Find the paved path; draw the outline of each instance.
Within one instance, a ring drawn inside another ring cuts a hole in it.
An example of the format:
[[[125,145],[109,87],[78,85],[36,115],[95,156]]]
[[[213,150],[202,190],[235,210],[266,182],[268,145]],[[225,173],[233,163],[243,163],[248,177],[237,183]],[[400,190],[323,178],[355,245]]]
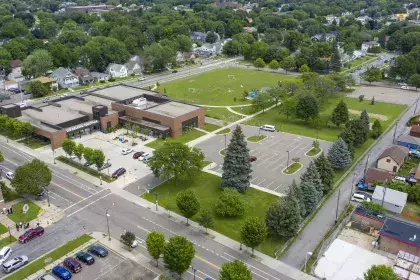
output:
[[[321,241],[327,230],[334,225],[336,215],[337,193],[328,200],[315,217],[298,236],[294,243],[289,249],[286,254],[282,257],[282,261],[297,268],[303,267],[305,260],[305,256],[308,252],[312,252],[320,241]],[[352,181],[357,182],[363,175],[367,157],[367,153],[360,162],[356,166],[352,172],[353,176],[349,176],[340,184],[339,213],[343,211],[344,207],[348,204],[353,187]],[[392,145],[395,128],[394,127],[389,131],[387,132],[371,150],[369,153],[370,155],[369,165],[373,166],[382,151]],[[402,116],[398,123],[396,134],[397,136],[399,135],[407,130],[406,123],[413,114],[414,110],[412,105],[407,112]]]

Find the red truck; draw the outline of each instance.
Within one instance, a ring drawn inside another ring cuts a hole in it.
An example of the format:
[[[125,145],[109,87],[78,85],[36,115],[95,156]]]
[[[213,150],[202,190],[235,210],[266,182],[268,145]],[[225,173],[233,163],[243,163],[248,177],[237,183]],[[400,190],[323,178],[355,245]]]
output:
[[[19,242],[21,243],[25,243],[37,237],[42,235],[44,232],[44,228],[40,226],[39,227],[28,229],[24,234],[19,237]]]

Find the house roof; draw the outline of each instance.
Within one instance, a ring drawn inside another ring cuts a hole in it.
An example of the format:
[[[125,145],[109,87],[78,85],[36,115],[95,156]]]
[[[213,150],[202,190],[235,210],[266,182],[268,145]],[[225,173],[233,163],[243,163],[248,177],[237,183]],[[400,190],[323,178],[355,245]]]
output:
[[[383,222],[385,219],[381,212],[374,211],[370,209],[364,207],[360,205],[356,207],[356,208],[354,211],[355,214],[371,218],[378,220]]]
[[[126,66],[123,65],[121,64],[110,63],[107,68],[108,72],[109,70],[113,70],[117,72],[121,72],[121,69]]]
[[[366,173],[365,178],[365,183],[370,184],[374,183],[375,181],[379,181],[383,182],[387,180],[391,180],[393,178],[393,174],[389,172],[382,170],[374,168],[369,168]]]
[[[132,71],[136,65],[140,66],[138,62],[136,61],[130,61],[124,64],[124,66],[128,69],[126,70]]]
[[[44,84],[47,83],[51,83],[56,82],[56,79],[49,77],[42,76],[37,79],[38,80],[42,83]]]
[[[92,77],[99,77],[97,78],[102,77],[109,77],[109,74],[97,72],[92,72],[90,73]]]
[[[411,132],[420,133],[420,125],[416,124],[418,125],[412,125],[410,131]]]
[[[383,200],[388,203],[400,206],[405,206],[407,199],[407,193],[405,193],[395,190],[389,188],[385,188],[381,186],[376,186],[373,194],[372,197],[373,200],[381,201]]]
[[[74,69],[73,73],[78,76],[82,77],[84,76],[88,76],[90,73],[88,69],[82,67],[78,67]]]
[[[376,41],[371,41],[369,42],[365,42],[362,44],[369,45],[376,45],[379,43]]]
[[[74,76],[68,69],[61,67],[57,68],[52,74],[53,76],[62,77],[70,76]]]
[[[22,61],[18,59],[14,60],[11,60],[10,62],[10,66],[13,68],[21,67],[22,65]]]
[[[416,225],[399,220],[391,218],[387,218],[382,228],[379,233],[382,236],[391,238],[405,243],[412,246],[420,247],[420,227]]]
[[[390,157],[399,165],[401,165],[404,161],[404,159],[408,156],[409,150],[408,148],[400,146],[394,146],[384,150],[382,154],[379,156],[378,160],[379,160],[386,157]]]
[[[192,35],[193,36],[206,37],[207,35],[206,34],[202,32],[199,32],[195,31],[197,32],[192,32],[191,36]]]
[[[4,84],[7,85],[17,84],[18,83],[14,80],[7,80],[9,81],[5,81]]]
[[[407,134],[405,135],[400,136],[397,140],[397,142],[401,142],[413,144],[420,145],[420,138],[414,137]]]

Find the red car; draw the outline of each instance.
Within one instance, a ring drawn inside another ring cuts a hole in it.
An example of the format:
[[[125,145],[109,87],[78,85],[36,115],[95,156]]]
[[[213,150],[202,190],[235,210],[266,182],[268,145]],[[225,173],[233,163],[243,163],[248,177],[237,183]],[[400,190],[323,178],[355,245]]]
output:
[[[37,237],[42,235],[44,232],[44,228],[39,226],[39,227],[28,229],[24,234],[19,237],[19,242],[21,243],[25,243]]]
[[[142,152],[137,152],[133,154],[133,159],[137,159],[145,153],[141,151]]]
[[[253,156],[251,156],[248,160],[249,163],[251,163],[257,160],[257,157]]]

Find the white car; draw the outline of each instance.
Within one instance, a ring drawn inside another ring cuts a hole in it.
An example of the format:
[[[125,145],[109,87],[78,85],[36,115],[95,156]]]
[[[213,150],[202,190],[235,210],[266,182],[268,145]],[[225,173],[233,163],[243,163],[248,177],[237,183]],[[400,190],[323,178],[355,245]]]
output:
[[[394,182],[401,182],[406,183],[406,178],[404,177],[399,176],[395,176],[392,180]]]
[[[264,125],[259,128],[262,130],[268,131],[272,132],[275,132],[276,130],[275,126],[271,125]]]
[[[405,90],[409,90],[408,86],[403,85],[403,86],[400,87],[400,88]]]
[[[129,154],[134,151],[130,148],[127,148],[122,150],[122,154],[125,155]]]
[[[19,104],[20,108],[24,108],[28,106],[27,105],[25,102],[22,102]]]
[[[10,180],[13,180],[14,176],[14,173],[12,172],[7,172],[6,174],[6,178]]]
[[[21,255],[23,256],[13,258],[13,259],[8,261],[2,265],[3,269],[3,270],[5,273],[9,273],[27,264],[28,262],[28,257],[24,255]]]
[[[71,157],[71,159],[75,160],[75,159],[79,158],[74,154],[72,154]]]
[[[137,80],[141,82],[143,81],[146,81],[146,78],[145,77],[141,77]]]
[[[150,153],[145,153],[139,157],[139,161],[142,161],[146,158],[151,156]]]
[[[401,82],[399,83],[398,84],[398,85],[403,86],[407,86],[407,84],[405,83]]]
[[[144,157],[143,161],[144,163],[148,163],[152,157],[152,155],[147,155],[149,156]]]
[[[354,193],[351,199],[352,201],[361,202],[365,201],[370,202],[371,200],[368,196],[363,193],[359,192],[355,192],[357,193]]]
[[[0,265],[2,265],[8,258],[12,252],[12,249],[11,248],[6,246],[7,247],[3,247],[0,251]]]

